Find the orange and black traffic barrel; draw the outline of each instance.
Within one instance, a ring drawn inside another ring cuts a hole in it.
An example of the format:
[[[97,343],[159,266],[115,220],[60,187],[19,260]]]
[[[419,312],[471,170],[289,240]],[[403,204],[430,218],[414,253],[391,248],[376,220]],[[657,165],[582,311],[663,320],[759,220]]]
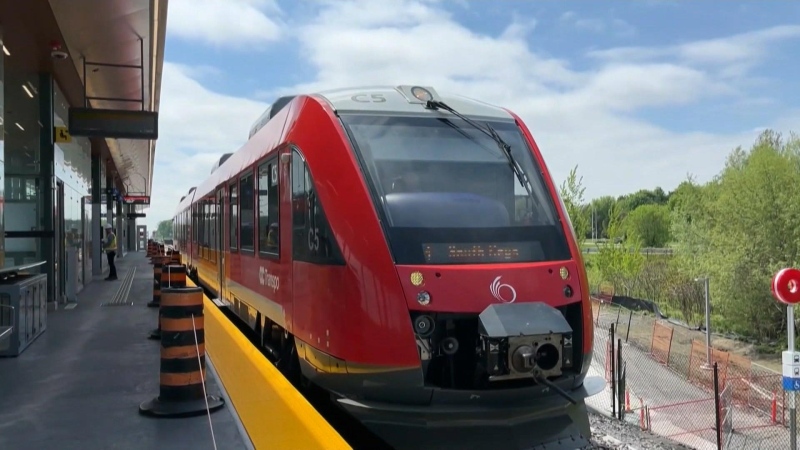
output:
[[[160,294],[162,271],[163,264],[168,263],[167,257],[158,255],[153,257],[153,268],[154,274],[153,293],[153,297],[151,301],[147,303],[147,307],[159,307],[161,294]]]
[[[164,288],[181,288],[186,286],[187,273],[186,266],[178,264],[171,264],[167,265],[161,266],[161,273],[160,286]],[[151,331],[149,338],[155,340],[161,339],[161,330],[160,313],[159,315],[158,324],[157,329]]]
[[[160,311],[162,337],[160,347],[161,356],[159,394],[156,398],[142,403],[139,408],[141,414],[163,417],[184,417],[198,415],[218,410],[224,406],[224,401],[217,396],[207,395],[205,388],[205,352],[203,302],[203,290],[198,287],[185,287],[181,288],[163,288],[162,293],[162,300]]]

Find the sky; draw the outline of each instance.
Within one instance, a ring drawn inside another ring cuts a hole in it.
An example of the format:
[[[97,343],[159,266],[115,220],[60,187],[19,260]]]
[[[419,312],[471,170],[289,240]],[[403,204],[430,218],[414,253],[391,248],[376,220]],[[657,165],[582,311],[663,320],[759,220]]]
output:
[[[670,192],[691,173],[699,182],[707,181],[722,170],[727,155],[738,146],[748,148],[764,129],[800,133],[800,58],[800,3],[787,0],[631,0],[627,1],[481,0],[170,0],[152,200],[146,221],[150,228],[173,215],[179,200],[192,187],[202,183],[221,154],[238,150],[246,141],[250,127],[277,96],[361,85],[431,85],[440,92],[463,95],[510,109],[520,115],[532,133],[557,184],[576,166],[588,199],[659,187]]]

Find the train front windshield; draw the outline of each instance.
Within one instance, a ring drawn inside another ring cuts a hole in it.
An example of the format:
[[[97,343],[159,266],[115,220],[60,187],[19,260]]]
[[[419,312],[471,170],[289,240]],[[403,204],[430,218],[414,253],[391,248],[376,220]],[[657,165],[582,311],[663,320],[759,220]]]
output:
[[[491,126],[510,147],[513,155],[529,179],[532,189],[530,195],[517,178],[506,157],[493,139],[455,116],[444,118],[361,115],[343,115],[342,120],[351,138],[385,224],[392,252],[398,264],[461,264],[552,261],[570,259],[569,248],[552,199],[543,181],[541,172],[521,132],[513,122],[491,121]],[[483,126],[486,122],[476,121]]]

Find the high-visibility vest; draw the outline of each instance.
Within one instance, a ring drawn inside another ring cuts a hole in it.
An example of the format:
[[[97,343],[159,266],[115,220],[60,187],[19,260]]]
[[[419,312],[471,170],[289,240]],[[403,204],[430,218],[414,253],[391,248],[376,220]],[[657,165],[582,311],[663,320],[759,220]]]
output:
[[[112,238],[109,244],[106,246],[105,251],[116,251],[117,249],[117,240],[116,236],[112,231],[111,236]]]

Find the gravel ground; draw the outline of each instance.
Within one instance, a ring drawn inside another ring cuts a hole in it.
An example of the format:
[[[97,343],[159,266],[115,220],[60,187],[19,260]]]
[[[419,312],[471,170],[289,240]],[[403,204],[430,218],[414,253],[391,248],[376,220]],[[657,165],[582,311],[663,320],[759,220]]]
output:
[[[600,414],[590,413],[590,424],[592,432],[592,446],[584,447],[582,450],[679,450],[691,448],[641,430],[638,426],[622,422]]]

